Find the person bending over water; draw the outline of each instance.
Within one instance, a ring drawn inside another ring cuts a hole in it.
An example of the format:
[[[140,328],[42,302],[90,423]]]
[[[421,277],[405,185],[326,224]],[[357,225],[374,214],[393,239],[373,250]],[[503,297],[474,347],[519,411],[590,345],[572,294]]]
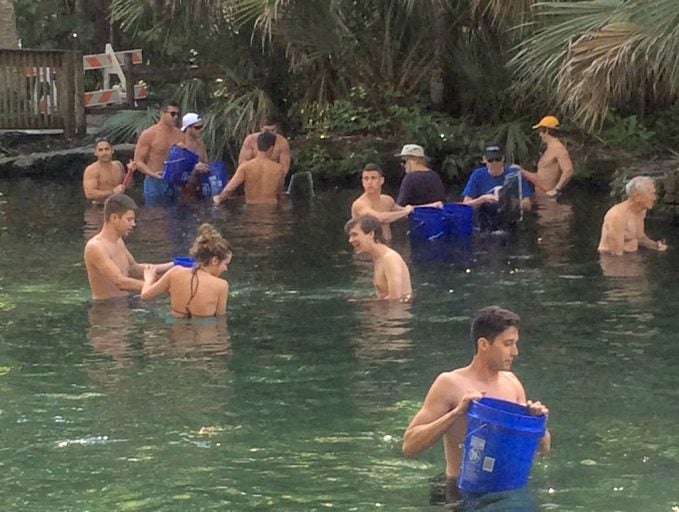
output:
[[[191,256],[196,259],[196,265],[192,268],[176,266],[156,281],[156,274],[149,269],[144,275],[144,281],[141,298],[145,300],[151,299],[165,292],[170,293],[172,314],[177,317],[209,317],[225,315],[228,297],[229,286],[227,281],[219,277],[227,269],[232,257],[232,250],[229,244],[212,225],[206,223],[200,226],[190,251]]]
[[[126,168],[119,160],[113,160],[113,147],[110,141],[104,138],[98,138],[94,146],[94,151],[97,161],[88,166],[85,170],[83,176],[83,188],[86,198],[96,204],[102,204],[107,198],[116,193],[124,193],[132,184],[131,179],[124,183]],[[136,166],[132,160],[127,166],[128,172],[133,172]]]
[[[664,242],[651,240],[646,234],[644,224],[647,210],[652,208],[657,197],[655,185],[650,177],[638,176],[631,179],[626,186],[626,192],[628,199],[610,208],[604,218],[598,251],[603,254],[609,254],[615,256],[620,256],[624,253],[637,252],[639,245],[647,248],[659,251],[664,251],[668,248]]]
[[[429,389],[423,404],[404,432],[403,453],[409,457],[429,449],[439,438],[443,438],[446,476],[453,487],[459,475],[461,460],[461,447],[465,437],[467,424],[466,413],[472,401],[485,396],[527,405],[532,415],[548,414],[548,409],[541,402],[526,400],[526,393],[520,381],[511,371],[512,360],[518,356],[519,326],[519,316],[513,312],[496,306],[488,306],[478,311],[472,321],[471,333],[475,351],[472,361],[468,366],[440,374]],[[551,434],[547,431],[541,440],[538,449],[541,454],[547,454],[551,447]]]
[[[374,273],[373,282],[379,299],[410,301],[412,297],[412,291],[410,273],[405,261],[396,251],[385,245],[380,221],[372,215],[363,215],[346,222],[345,231],[349,236],[349,242],[355,249],[356,253],[367,253],[371,256],[374,266]]]
[[[280,184],[285,175],[282,165],[272,160],[272,155],[275,148],[276,135],[268,131],[263,131],[257,137],[257,156],[239,165],[233,177],[219,195],[213,197],[213,203],[219,204],[233,193],[240,184],[244,183],[246,204],[277,204],[280,190]]]
[[[87,242],[84,252],[84,258],[93,300],[103,300],[127,296],[130,291],[141,291],[144,283],[140,278],[147,273],[160,274],[166,272],[174,263],[167,263],[159,265],[141,264],[137,263],[126,247],[123,238],[129,234],[135,227],[135,215],[136,205],[131,198],[123,194],[113,194],[104,202],[104,225],[99,233]]]

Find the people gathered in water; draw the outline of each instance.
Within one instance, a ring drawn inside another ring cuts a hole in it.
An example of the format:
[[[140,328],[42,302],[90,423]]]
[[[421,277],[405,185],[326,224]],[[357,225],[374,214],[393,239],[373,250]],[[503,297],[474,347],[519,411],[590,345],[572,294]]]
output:
[[[379,220],[381,224],[384,239],[388,241],[392,239],[390,224],[395,221],[406,217],[412,212],[413,208],[411,205],[401,206],[397,204],[392,197],[386,194],[382,194],[382,188],[385,180],[382,168],[376,164],[372,163],[368,163],[364,167],[361,173],[361,180],[364,193],[352,203],[351,210],[351,217],[356,218],[362,215],[371,215]]]
[[[410,301],[412,297],[412,289],[409,269],[402,257],[396,251],[385,244],[380,221],[372,215],[363,215],[346,222],[345,231],[349,236],[349,242],[354,248],[357,254],[366,253],[372,258],[374,268],[373,277],[373,282],[378,299],[395,300],[406,302]]]
[[[654,206],[656,199],[656,188],[652,179],[642,176],[638,176],[631,179],[626,186],[627,199],[611,207],[606,214],[603,221],[598,251],[603,254],[609,254],[615,256],[621,256],[625,253],[637,252],[639,246],[658,251],[667,251],[667,245],[662,241],[656,241],[649,238],[645,230],[645,220],[647,211]]]
[[[226,314],[229,287],[228,282],[220,277],[227,269],[232,257],[232,247],[211,224],[205,223],[199,227],[197,236],[190,250],[190,254],[195,260],[195,264],[192,268],[176,265],[157,280],[157,274],[150,269],[146,269],[141,294],[141,299],[148,300],[167,292],[170,296],[171,311],[174,316],[186,318],[222,316]]]
[[[141,292],[144,282],[141,278],[147,274],[162,274],[172,267],[173,262],[157,265],[137,263],[132,255],[128,250],[123,239],[131,233],[136,224],[136,204],[131,198],[123,194],[113,194],[105,201],[103,210],[104,224],[100,232],[87,242],[84,252],[84,259],[93,300],[104,300],[128,296],[130,292]]]
[[[433,382],[421,407],[405,430],[403,438],[403,451],[406,456],[411,457],[432,447],[439,439],[443,439],[445,463],[445,475],[454,494],[462,460],[461,447],[466,434],[467,420],[466,413],[472,401],[484,397],[495,398],[527,406],[529,413],[535,415],[548,415],[549,409],[539,401],[527,400],[525,389],[517,376],[511,371],[513,360],[520,354],[518,349],[520,318],[515,312],[495,306],[488,306],[479,310],[472,320],[471,337],[474,354],[469,365],[450,371],[441,373]],[[539,453],[548,454],[551,448],[551,436],[548,429],[538,446]]]

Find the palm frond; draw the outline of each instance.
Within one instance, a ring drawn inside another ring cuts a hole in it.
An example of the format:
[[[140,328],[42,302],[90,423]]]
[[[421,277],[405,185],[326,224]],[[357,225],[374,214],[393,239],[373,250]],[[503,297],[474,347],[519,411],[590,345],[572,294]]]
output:
[[[143,130],[157,122],[160,114],[156,108],[150,108],[146,110],[132,110],[120,111],[106,120],[102,125],[97,133],[98,136],[103,136],[115,143],[124,142],[135,142]]]

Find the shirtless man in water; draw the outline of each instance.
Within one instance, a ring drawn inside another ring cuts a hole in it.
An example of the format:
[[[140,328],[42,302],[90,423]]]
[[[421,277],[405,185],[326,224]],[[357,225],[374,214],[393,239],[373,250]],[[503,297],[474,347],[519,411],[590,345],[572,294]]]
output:
[[[257,156],[239,165],[233,177],[219,195],[213,197],[213,202],[218,205],[233,193],[240,185],[244,182],[246,204],[277,204],[280,191],[280,184],[285,175],[282,165],[274,161],[272,157],[276,141],[276,135],[268,131],[263,131],[257,137]]]
[[[95,142],[94,151],[97,161],[87,167],[84,172],[83,177],[83,188],[86,198],[96,204],[101,204],[110,196],[116,193],[122,193],[132,184],[129,178],[125,184],[125,167],[119,160],[113,160],[113,147],[110,141],[102,137]],[[134,163],[130,162],[127,167],[128,172],[133,172],[135,167]]]
[[[548,409],[540,402],[527,400],[525,391],[520,381],[511,371],[512,360],[518,356],[519,326],[520,319],[515,313],[497,306],[491,306],[480,309],[473,319],[471,332],[475,353],[471,362],[468,366],[439,374],[428,392],[421,408],[411,421],[404,434],[403,451],[406,456],[410,457],[428,449],[443,437],[445,460],[445,472],[450,486],[455,488],[461,464],[461,448],[467,428],[466,413],[472,401],[485,396],[527,405],[532,415],[548,414]],[[548,430],[540,442],[538,450],[541,454],[547,454],[551,447],[551,437]]]
[[[406,217],[412,212],[413,207],[409,205],[402,207],[396,204],[395,200],[391,196],[380,193],[385,180],[382,169],[376,164],[369,163],[364,168],[362,172],[362,182],[364,193],[352,203],[351,214],[352,218],[356,218],[362,215],[371,215],[379,220],[381,224],[384,239],[388,241],[392,238],[390,227],[390,223],[402,218]]]
[[[268,115],[262,121],[260,125],[260,131],[246,136],[242,144],[238,161],[239,166],[248,161],[257,157],[259,151],[257,141],[260,134],[265,132],[269,132],[275,135],[275,143],[269,158],[275,162],[279,163],[283,169],[283,173],[280,185],[280,191],[282,191],[285,178],[289,171],[291,163],[291,153],[289,144],[287,140],[283,135],[279,134],[278,119],[272,115]]]
[[[135,215],[136,205],[132,199],[123,194],[112,194],[104,204],[104,214],[105,222],[101,231],[87,242],[84,252],[84,258],[93,300],[104,300],[127,296],[130,291],[140,292],[144,284],[142,279],[145,268],[154,268],[157,274],[162,274],[173,266],[172,262],[160,265],[138,264],[126,248],[123,238],[129,234],[135,226]]]
[[[539,135],[546,148],[537,164],[537,172],[521,171],[524,177],[535,186],[536,190],[543,192],[549,197],[553,197],[560,193],[571,178],[573,173],[573,165],[568,152],[566,148],[558,138],[559,120],[553,116],[545,116],[532,128],[539,130]]]
[[[639,245],[658,251],[665,251],[668,247],[664,242],[651,240],[646,234],[644,223],[647,210],[652,208],[656,199],[656,188],[651,178],[638,176],[631,179],[626,186],[627,199],[609,209],[604,218],[598,251],[603,254],[618,256],[628,253],[637,252]]]
[[[180,112],[177,103],[167,100],[162,103],[159,122],[142,132],[137,142],[134,155],[134,160],[138,170],[145,174],[144,187],[144,195],[153,198],[169,198],[174,197],[175,193],[173,186],[169,183],[161,179],[163,168],[172,146],[183,142],[183,135],[177,126],[177,122]]]
[[[385,245],[380,221],[372,215],[363,215],[346,222],[345,231],[349,236],[349,242],[355,249],[356,253],[366,253],[371,256],[374,266],[374,272],[373,281],[378,299],[393,300],[399,300],[405,302],[409,302],[412,296],[410,272],[404,260],[396,251]]]

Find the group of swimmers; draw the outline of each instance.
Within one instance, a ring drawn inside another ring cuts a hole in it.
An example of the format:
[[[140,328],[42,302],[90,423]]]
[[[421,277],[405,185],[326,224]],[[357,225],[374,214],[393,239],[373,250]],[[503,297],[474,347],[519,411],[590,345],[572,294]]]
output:
[[[124,192],[130,184],[124,178],[136,169],[144,174],[144,194],[169,196],[178,192],[161,179],[160,170],[172,144],[183,144],[201,156],[194,173],[206,172],[207,157],[200,134],[205,122],[196,114],[185,114],[181,131],[175,125],[180,109],[170,102],[163,105],[159,122],[141,134],[133,161],[126,166],[112,160],[112,146],[106,141],[95,143],[96,163],[86,169],[82,185],[89,200],[104,201],[104,227],[86,244],[84,258],[94,301],[126,296],[130,292],[138,292],[144,300],[169,292],[172,315],[186,318],[220,316],[226,313],[229,285],[221,276],[231,262],[232,248],[213,226],[203,223],[189,253],[197,260],[193,269],[166,263],[154,265],[137,263],[122,240],[134,228],[136,204]],[[480,309],[472,319],[471,332],[474,355],[469,365],[437,376],[418,411],[404,433],[403,450],[407,457],[422,452],[443,438],[445,453],[445,469],[450,499],[456,499],[455,482],[459,474],[462,442],[466,427],[465,414],[471,401],[486,395],[526,405],[530,414],[548,415],[549,409],[541,402],[528,400],[522,384],[511,371],[512,361],[518,356],[519,322],[518,314],[494,305]],[[442,207],[446,191],[437,173],[429,168],[423,147],[407,143],[399,153],[405,172],[397,200],[381,192],[385,177],[379,165],[367,164],[362,171],[363,194],[354,201],[345,230],[356,253],[367,253],[373,260],[373,281],[378,299],[410,301],[413,291],[408,266],[401,256],[387,244],[391,238],[390,224],[409,215],[418,206]],[[529,208],[533,201],[554,201],[572,176],[573,166],[567,150],[558,137],[559,120],[547,115],[535,125],[546,148],[534,173],[516,166],[505,166],[503,146],[494,142],[486,145],[483,156],[484,165],[473,171],[463,192],[463,203],[475,208],[492,210],[500,201],[498,189],[504,187],[511,173],[520,181],[520,208]],[[290,149],[287,140],[278,133],[275,121],[264,120],[261,131],[245,138],[235,176],[213,200],[215,205],[232,196],[238,185],[245,184],[246,203],[275,203],[290,167]],[[645,233],[644,218],[657,197],[652,179],[639,176],[627,183],[627,199],[611,208],[604,218],[598,252],[619,258],[642,247],[664,252],[666,243],[652,240]],[[552,442],[549,430],[540,442],[539,452],[548,453]]]

